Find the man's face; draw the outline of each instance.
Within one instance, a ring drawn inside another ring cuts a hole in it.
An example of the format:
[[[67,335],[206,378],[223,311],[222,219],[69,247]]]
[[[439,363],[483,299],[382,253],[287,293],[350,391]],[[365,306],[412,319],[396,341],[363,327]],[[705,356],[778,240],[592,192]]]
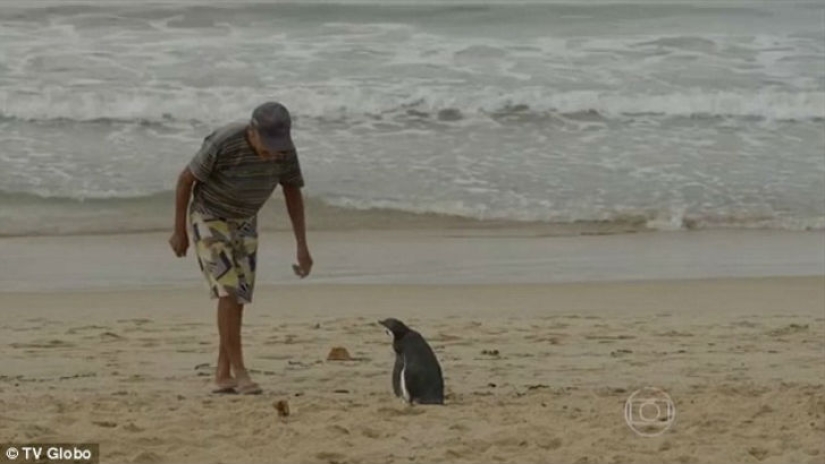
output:
[[[281,152],[272,152],[267,149],[262,142],[258,133],[254,128],[251,127],[247,129],[248,137],[250,144],[256,152],[261,158],[268,159],[279,159],[284,158],[285,154]]]

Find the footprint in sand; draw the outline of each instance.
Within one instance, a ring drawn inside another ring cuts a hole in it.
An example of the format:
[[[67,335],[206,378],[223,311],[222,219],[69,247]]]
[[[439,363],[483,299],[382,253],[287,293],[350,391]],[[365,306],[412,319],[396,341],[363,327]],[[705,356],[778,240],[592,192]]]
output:
[[[381,433],[378,431],[374,429],[369,428],[365,428],[361,430],[361,434],[366,437],[369,438],[374,439],[378,439],[382,437]]]
[[[120,379],[120,382],[137,383],[141,383],[146,381],[147,379],[144,377],[138,374],[134,374],[128,377],[129,378]]]
[[[103,428],[113,428],[117,427],[118,423],[111,421],[92,421],[92,424]]]
[[[381,407],[378,409],[378,413],[386,417],[413,416],[424,414],[425,412],[424,408],[402,407],[397,408],[391,407]]]
[[[675,330],[671,330],[669,331],[668,331],[656,334],[654,335],[658,336],[671,338],[676,337],[692,337],[695,335],[694,334],[686,332],[680,332]]]
[[[637,337],[630,335],[619,335],[615,336],[609,335],[585,335],[584,338],[588,340],[606,341],[627,340],[631,340]]]
[[[73,335],[83,331],[94,330],[108,329],[108,327],[93,325],[88,325],[86,326],[80,326],[71,328],[66,331],[66,335]]]
[[[315,457],[320,460],[325,461],[331,464],[338,463],[342,463],[346,461],[346,457],[343,454],[334,452],[320,452],[315,455]]]
[[[58,339],[52,339],[54,340],[42,341],[37,341],[30,343],[11,343],[10,346],[17,349],[22,348],[45,348],[49,349],[62,348],[74,347],[75,344]]]
[[[22,432],[23,436],[28,440],[32,440],[40,437],[52,435],[56,432],[54,430],[48,427],[35,424],[29,424],[31,425],[24,426]]]
[[[797,324],[791,324],[786,326],[774,329],[767,332],[768,335],[773,337],[784,336],[807,332],[810,329],[808,324],[801,325]]]
[[[98,336],[101,341],[121,341],[126,339],[122,336],[110,331],[106,331],[98,335]]]
[[[121,319],[116,321],[119,323],[128,323],[136,325],[143,325],[152,322],[150,319],[140,318],[136,318],[132,319]]]
[[[460,340],[463,338],[458,336],[449,334],[440,333],[430,339],[434,342],[451,342]]]
[[[541,437],[535,444],[540,448],[546,450],[555,450],[560,448],[563,443],[562,439],[557,437],[550,438]]]
[[[150,451],[143,451],[131,459],[130,463],[137,463],[141,464],[146,463],[155,463],[163,461],[162,457]]]
[[[131,422],[128,423],[121,428],[124,430],[133,433],[138,433],[144,431],[145,429],[138,426]]]

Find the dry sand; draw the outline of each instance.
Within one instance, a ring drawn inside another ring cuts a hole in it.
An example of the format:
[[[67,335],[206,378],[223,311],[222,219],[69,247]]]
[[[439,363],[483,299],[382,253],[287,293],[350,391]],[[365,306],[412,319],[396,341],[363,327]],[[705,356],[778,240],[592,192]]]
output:
[[[526,463],[825,463],[825,278],[819,276],[631,282],[482,285],[331,285],[262,286],[246,315],[245,340],[247,361],[266,392],[254,397],[209,395],[216,345],[215,313],[201,288],[22,293],[2,292],[2,371],[0,375],[0,442],[100,442],[103,462],[236,463],[270,462],[311,463],[503,462]],[[425,335],[441,360],[447,383],[448,405],[407,407],[391,396],[392,355],[388,339],[375,320],[389,316],[400,317]],[[676,419],[668,431],[656,438],[639,437],[624,423],[623,403],[635,389],[650,385],[666,390],[676,405]],[[326,361],[327,352],[334,346],[346,346],[354,361]],[[288,400],[291,416],[280,419],[274,406],[280,400]]]

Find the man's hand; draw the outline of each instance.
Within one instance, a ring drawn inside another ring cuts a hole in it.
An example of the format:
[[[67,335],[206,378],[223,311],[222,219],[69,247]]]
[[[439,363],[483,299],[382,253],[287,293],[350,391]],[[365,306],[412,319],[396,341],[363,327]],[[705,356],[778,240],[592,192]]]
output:
[[[286,203],[287,210],[292,224],[298,250],[297,253],[297,263],[293,267],[295,274],[303,278],[310,274],[313,263],[307,244],[305,229],[305,223],[303,197],[300,186],[296,185],[283,185],[283,191]]]
[[[168,241],[172,249],[178,258],[185,256],[189,244],[186,226],[186,213],[190,198],[192,188],[196,180],[191,170],[187,167],[182,170],[178,177],[175,201],[175,224],[173,228],[174,232]]]
[[[169,243],[173,251],[177,257],[182,257],[186,256],[187,251],[189,244],[188,236],[186,232],[175,231],[169,239]]]
[[[313,265],[313,261],[308,249],[309,248],[303,247],[299,247],[298,251],[297,256],[298,265],[294,267],[296,274],[303,278],[309,275],[311,271]]]

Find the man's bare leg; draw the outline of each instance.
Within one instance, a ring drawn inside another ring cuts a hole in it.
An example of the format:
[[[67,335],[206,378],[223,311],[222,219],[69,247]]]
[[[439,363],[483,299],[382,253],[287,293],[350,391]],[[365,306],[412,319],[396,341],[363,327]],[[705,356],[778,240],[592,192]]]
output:
[[[222,390],[234,388],[237,386],[237,381],[231,376],[231,366],[225,344],[221,340],[219,344],[219,351],[217,363],[215,382],[218,389]],[[220,328],[220,317],[218,323]]]
[[[241,337],[241,328],[243,305],[238,303],[234,297],[220,297],[218,305],[219,330],[221,339],[221,344],[223,345],[240,392],[246,392],[258,390],[259,388],[257,384],[253,382],[248,373],[243,360]]]

